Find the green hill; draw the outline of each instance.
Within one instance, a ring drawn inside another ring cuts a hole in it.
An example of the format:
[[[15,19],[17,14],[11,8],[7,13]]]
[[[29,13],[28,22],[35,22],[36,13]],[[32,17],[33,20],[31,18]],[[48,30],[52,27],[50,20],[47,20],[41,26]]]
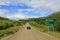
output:
[[[13,34],[19,30],[23,24],[22,21],[12,20],[6,18],[0,17],[0,38],[5,37],[11,34]]]
[[[46,17],[36,18],[32,18],[27,20],[27,21],[31,21],[29,22],[34,21],[36,23],[38,23],[36,24],[40,26],[41,24],[44,25],[45,25],[45,20],[48,18],[53,19],[51,18],[56,19],[56,24],[55,29],[56,31],[60,31],[60,12],[55,12],[57,13],[54,13]],[[35,26],[36,26],[36,25],[35,24]]]
[[[23,25],[22,21],[12,20],[11,20],[7,18],[0,17],[0,30],[8,29],[10,27]]]
[[[56,32],[57,31],[60,31],[60,12],[55,12],[57,13],[54,13],[46,18],[55,18],[56,19],[56,23],[57,23],[55,27]]]

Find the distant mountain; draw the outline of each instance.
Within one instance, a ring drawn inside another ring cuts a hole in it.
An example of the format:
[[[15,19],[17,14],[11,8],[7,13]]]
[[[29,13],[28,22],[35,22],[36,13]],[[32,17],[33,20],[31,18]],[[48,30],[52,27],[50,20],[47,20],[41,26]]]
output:
[[[0,17],[0,20],[10,20],[8,18]]]

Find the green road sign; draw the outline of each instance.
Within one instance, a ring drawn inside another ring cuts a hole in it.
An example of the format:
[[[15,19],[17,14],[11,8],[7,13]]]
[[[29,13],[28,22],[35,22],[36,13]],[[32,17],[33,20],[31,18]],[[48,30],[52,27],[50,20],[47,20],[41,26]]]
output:
[[[46,19],[46,25],[49,26],[55,26],[56,24],[56,19]]]

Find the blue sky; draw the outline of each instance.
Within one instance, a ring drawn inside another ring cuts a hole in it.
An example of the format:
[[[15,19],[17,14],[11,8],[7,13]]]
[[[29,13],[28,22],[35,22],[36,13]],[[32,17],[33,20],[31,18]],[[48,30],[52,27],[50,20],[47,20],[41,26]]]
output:
[[[60,11],[60,0],[0,0],[0,16],[3,17],[4,17],[15,20],[22,19],[33,18],[44,17],[49,15],[55,12],[56,12]]]

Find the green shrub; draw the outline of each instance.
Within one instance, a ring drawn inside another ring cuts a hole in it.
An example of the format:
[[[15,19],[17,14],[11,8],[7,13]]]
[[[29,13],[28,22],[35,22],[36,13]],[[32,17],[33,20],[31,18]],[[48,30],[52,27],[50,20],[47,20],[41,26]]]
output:
[[[30,21],[29,23],[34,26],[36,26],[38,24],[34,21]]]
[[[4,30],[0,31],[0,38],[4,36],[4,31],[2,31]]]

